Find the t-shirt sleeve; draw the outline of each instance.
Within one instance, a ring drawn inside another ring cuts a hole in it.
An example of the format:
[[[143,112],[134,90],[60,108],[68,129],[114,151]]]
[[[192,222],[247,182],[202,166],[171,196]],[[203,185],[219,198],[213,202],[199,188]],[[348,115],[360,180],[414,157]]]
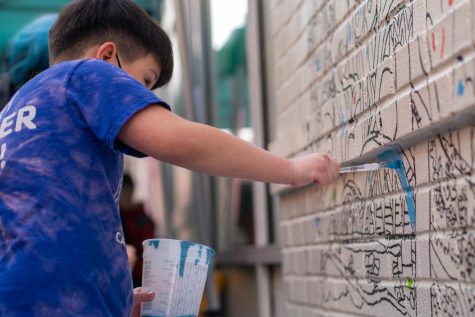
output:
[[[79,63],[70,76],[67,89],[68,96],[79,109],[88,125],[98,139],[112,149],[131,155],[139,157],[147,156],[121,142],[116,138],[125,123],[137,112],[150,105],[162,106],[170,110],[169,106],[139,82],[118,67],[100,60],[86,60]]]

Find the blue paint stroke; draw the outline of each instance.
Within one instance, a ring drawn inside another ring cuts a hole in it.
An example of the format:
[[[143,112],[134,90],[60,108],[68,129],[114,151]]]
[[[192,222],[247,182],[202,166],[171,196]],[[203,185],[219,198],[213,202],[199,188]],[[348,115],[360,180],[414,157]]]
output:
[[[348,24],[347,31],[347,43],[350,44],[352,39],[352,29],[350,24]]]
[[[321,220],[320,217],[318,217],[315,219],[315,223],[317,227],[318,228],[319,228]]]
[[[151,240],[153,241],[149,241],[149,246],[152,246],[156,249],[159,247],[160,241],[158,240]]]
[[[401,152],[394,150],[388,150],[379,155],[378,158],[383,161],[387,161],[392,162],[385,167],[394,169],[399,177],[401,184],[406,196],[406,201],[412,229],[414,233],[416,228],[415,207],[414,190],[409,184],[407,178],[402,157]]]
[[[194,243],[187,241],[181,241],[180,244],[181,248],[180,255],[179,272],[179,276],[183,278],[184,274],[185,263],[188,253],[189,248],[194,245]]]
[[[316,67],[317,71],[320,71],[321,67],[320,60],[321,59],[317,58],[315,64],[316,62]]]
[[[403,168],[404,170],[404,165],[402,161],[402,159],[398,160],[396,160],[391,162],[384,167],[389,168],[396,169]]]
[[[198,256],[195,260],[195,266],[199,263],[201,259],[202,251],[203,246],[200,243],[198,252]]]
[[[340,124],[343,128],[343,134],[346,136],[348,133],[348,126],[346,118],[344,113],[342,109],[342,107],[340,107],[339,110],[340,110],[339,115]]]
[[[462,96],[464,93],[464,91],[465,87],[462,79],[461,78],[458,82],[457,87],[457,92],[458,96]]]
[[[212,249],[208,247],[206,251],[207,251],[207,255],[206,264],[209,265],[211,264],[211,260],[215,253],[216,252]]]
[[[211,270],[212,266],[212,257],[214,256],[215,252],[214,250],[208,247],[207,248],[207,256],[206,263],[208,266],[208,275]]]

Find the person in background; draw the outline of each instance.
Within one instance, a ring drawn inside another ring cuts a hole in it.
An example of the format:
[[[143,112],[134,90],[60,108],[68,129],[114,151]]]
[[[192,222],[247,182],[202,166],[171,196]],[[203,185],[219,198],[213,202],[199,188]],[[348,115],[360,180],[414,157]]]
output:
[[[48,14],[38,18],[24,27],[13,36],[9,41],[5,52],[2,58],[0,70],[0,112],[16,91],[29,80],[44,70],[48,68],[49,64],[48,49],[48,33],[57,18],[57,14]]]
[[[142,243],[144,240],[154,238],[155,227],[153,222],[145,213],[143,204],[139,203],[135,203],[132,199],[134,192],[134,184],[132,178],[125,173],[123,177],[122,190],[119,202],[119,206],[125,241],[129,247],[131,245],[135,249],[136,255],[135,265],[131,266],[132,270],[133,286],[137,287],[141,286],[143,260],[142,259],[143,252]]]

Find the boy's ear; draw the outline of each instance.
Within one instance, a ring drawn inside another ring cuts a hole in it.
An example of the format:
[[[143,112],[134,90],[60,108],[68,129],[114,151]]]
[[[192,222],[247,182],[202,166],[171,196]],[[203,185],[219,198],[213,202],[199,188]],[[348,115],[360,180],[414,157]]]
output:
[[[117,48],[114,42],[106,42],[102,44],[101,44],[97,50],[95,58],[105,61],[115,62],[115,57],[117,53]]]

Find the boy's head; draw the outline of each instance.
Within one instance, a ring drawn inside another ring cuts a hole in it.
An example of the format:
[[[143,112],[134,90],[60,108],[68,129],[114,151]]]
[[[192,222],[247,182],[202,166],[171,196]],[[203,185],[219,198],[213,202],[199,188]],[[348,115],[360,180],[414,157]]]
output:
[[[173,70],[173,54],[172,47],[169,37],[152,19],[144,10],[130,0],[76,0],[63,9],[49,33],[49,44],[50,64],[54,65],[63,61],[84,58],[98,58],[117,65],[141,82],[148,88],[152,89],[163,86],[170,80]]]

